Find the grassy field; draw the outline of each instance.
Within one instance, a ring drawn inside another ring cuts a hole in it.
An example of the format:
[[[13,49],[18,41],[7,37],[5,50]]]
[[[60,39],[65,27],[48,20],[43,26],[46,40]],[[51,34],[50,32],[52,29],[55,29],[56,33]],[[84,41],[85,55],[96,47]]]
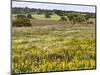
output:
[[[17,73],[40,72],[59,71],[69,70],[73,70],[90,69],[94,69],[96,68],[95,59],[96,56],[94,55],[96,54],[95,47],[96,46],[95,39],[95,24],[77,24],[73,26],[70,23],[66,22],[55,22],[50,19],[51,20],[44,20],[42,17],[44,16],[42,15],[40,16],[38,16],[39,20],[31,20],[31,23],[34,25],[31,27],[13,27],[12,30],[12,69],[13,73]],[[41,20],[40,20],[41,18],[43,19]],[[54,19],[56,19],[55,17]]]
[[[49,18],[45,18],[45,15],[44,14],[40,15],[34,14],[32,16],[37,19],[42,20],[59,20],[60,18],[61,17],[55,14],[51,15],[51,17]]]
[[[34,19],[43,20],[52,20],[56,21],[60,20],[60,16],[59,16],[56,14],[54,14],[50,15],[50,18],[45,18],[45,14],[32,14],[32,16]],[[19,14],[14,14],[12,15],[13,19],[14,19],[16,15],[17,15]],[[26,15],[28,14],[23,14]],[[65,17],[66,17],[66,16],[65,15]]]

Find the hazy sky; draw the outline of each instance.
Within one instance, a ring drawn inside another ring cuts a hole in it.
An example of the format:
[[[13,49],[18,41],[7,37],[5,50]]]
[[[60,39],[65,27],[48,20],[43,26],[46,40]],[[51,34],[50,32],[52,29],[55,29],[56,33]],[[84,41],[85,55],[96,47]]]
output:
[[[24,7],[35,8],[48,9],[55,9],[64,10],[75,11],[88,12],[95,12],[95,6],[87,6],[73,5],[69,5],[65,4],[67,5],[59,4],[52,4],[42,3],[28,2],[24,2],[12,1],[12,7]]]

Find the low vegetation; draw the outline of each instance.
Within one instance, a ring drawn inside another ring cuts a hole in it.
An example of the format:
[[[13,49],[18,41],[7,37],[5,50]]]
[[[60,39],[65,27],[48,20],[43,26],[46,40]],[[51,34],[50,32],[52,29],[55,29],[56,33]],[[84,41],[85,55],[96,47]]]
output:
[[[30,19],[26,18],[18,18],[15,20],[13,20],[13,24],[12,22],[13,26],[18,27],[27,27],[32,26],[31,21],[30,23]]]
[[[68,19],[66,17],[62,16],[60,20],[61,21],[66,21]]]
[[[27,18],[32,19],[33,18],[31,14],[27,14]]]
[[[13,17],[12,37],[12,72],[13,74],[20,73],[27,73],[44,72],[59,71],[80,70],[95,69],[96,67],[96,46],[95,27],[95,19],[94,17],[90,18],[92,17],[87,18],[86,15],[84,15],[80,13],[74,13],[74,12],[67,14],[69,13],[63,12],[65,11],[59,13],[59,10],[53,10],[52,14],[51,11],[48,10],[47,12],[49,11],[49,16],[48,13],[47,15],[45,10],[33,10],[29,9],[33,12],[30,12],[23,10],[24,14],[22,16],[22,10],[20,13],[20,9],[16,8],[19,11],[13,11],[14,14],[12,15]]]

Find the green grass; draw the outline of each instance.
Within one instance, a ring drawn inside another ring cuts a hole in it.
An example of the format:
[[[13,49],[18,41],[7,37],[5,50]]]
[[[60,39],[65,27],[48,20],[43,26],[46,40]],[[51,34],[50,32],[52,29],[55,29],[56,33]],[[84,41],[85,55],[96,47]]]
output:
[[[49,15],[52,17],[48,18],[45,18],[45,15],[43,14],[38,15],[40,14],[32,14],[32,17],[39,20],[56,20],[56,21],[60,20],[60,16],[56,15],[57,14]],[[12,17],[13,15],[13,19],[15,19],[15,16],[18,14],[13,14]],[[25,15],[27,15],[26,13]]]
[[[95,59],[95,25],[87,24],[86,25],[82,24],[76,24],[76,25],[72,27],[71,24],[64,24],[60,25],[52,24],[54,25],[49,25],[50,21],[48,24],[42,25],[35,25],[32,27],[13,27],[12,30],[12,69],[13,73],[30,72],[40,72],[55,71],[72,70],[90,69],[94,69],[96,68]]]
[[[40,15],[35,14],[31,15],[36,19],[41,20],[59,20],[60,18],[61,17],[55,14],[51,15],[51,17],[49,18],[45,18],[45,15],[44,14]]]

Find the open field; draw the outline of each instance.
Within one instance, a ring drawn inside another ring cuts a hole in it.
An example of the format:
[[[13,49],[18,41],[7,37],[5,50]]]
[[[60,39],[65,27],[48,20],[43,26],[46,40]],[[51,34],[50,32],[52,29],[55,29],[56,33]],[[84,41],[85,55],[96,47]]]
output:
[[[61,17],[55,14],[51,15],[51,18],[45,18],[45,14],[40,15],[34,14],[32,16],[37,19],[42,20],[59,20],[60,18]]]
[[[49,18],[45,18],[45,14],[32,14],[32,16],[34,19],[43,20],[51,20],[58,21],[60,18],[61,17],[55,14],[51,15],[51,17]],[[13,14],[14,15],[12,15],[14,19],[16,15],[19,15],[17,14]],[[28,14],[23,14],[26,15]]]
[[[96,39],[95,34],[95,24],[75,24],[73,27],[70,23],[64,22],[54,22],[56,23],[50,22],[52,20],[46,21],[42,21],[42,24],[44,25],[40,25],[41,23],[41,22],[37,20],[38,25],[37,23],[35,26],[35,21],[32,20],[31,23],[34,25],[31,27],[12,27],[12,69],[13,73],[23,73],[34,72],[42,72],[57,71],[72,70],[91,69],[95,69],[96,67],[96,53],[95,49],[96,45],[95,40]]]
[[[24,5],[24,2],[22,2],[20,7],[20,1],[19,3],[18,1],[19,5],[13,4],[12,11],[12,74],[32,73],[47,72],[67,71],[76,70],[91,70],[96,69],[96,23],[96,7],[94,6],[83,6],[79,5],[75,6],[76,5],[68,6],[70,5],[66,6],[67,5],[62,6],[53,4],[45,4],[47,5],[41,3],[38,5],[39,4],[32,2],[34,3],[26,2]],[[38,7],[35,7],[35,3],[36,5]],[[41,7],[43,6],[44,8]],[[31,4],[31,8],[30,6]]]

